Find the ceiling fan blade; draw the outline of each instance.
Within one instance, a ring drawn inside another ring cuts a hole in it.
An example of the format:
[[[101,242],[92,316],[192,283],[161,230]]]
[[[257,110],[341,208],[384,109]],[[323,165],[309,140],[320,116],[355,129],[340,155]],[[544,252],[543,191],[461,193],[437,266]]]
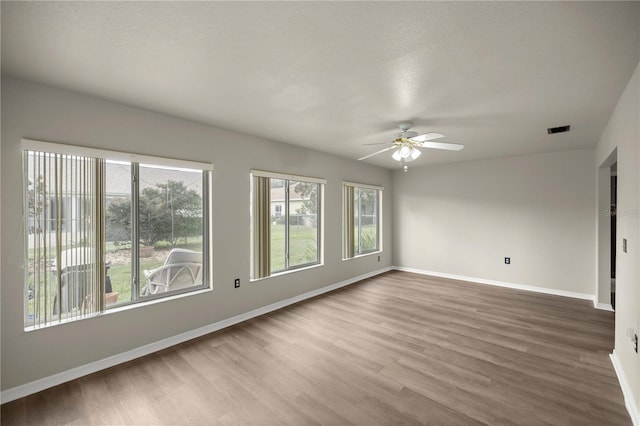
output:
[[[464,148],[463,144],[436,142],[424,141],[426,142],[421,142],[421,146],[425,148],[439,149],[455,151],[458,151]]]
[[[414,141],[421,142],[428,141],[444,137],[445,135],[438,133],[425,133],[427,134],[423,134],[410,138]]]
[[[366,159],[376,155],[394,148],[394,146],[390,146],[381,150],[365,156],[358,159],[358,161]]]
[[[362,145],[366,145],[369,146],[374,145],[380,145],[391,144],[394,142],[380,142],[378,143],[367,143]]]

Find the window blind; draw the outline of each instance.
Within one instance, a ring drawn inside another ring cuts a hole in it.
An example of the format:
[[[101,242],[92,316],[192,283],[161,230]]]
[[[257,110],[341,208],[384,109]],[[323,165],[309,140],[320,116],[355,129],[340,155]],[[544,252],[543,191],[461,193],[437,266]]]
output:
[[[257,279],[269,276],[271,272],[270,243],[271,238],[270,231],[271,227],[270,218],[270,206],[271,202],[270,195],[271,191],[270,184],[270,178],[261,176],[253,175],[253,201],[252,217],[253,225],[253,265],[252,278]]]
[[[102,310],[104,289],[104,257],[102,251],[96,247],[103,247],[104,227],[101,217],[104,199],[104,181],[99,176],[100,169],[104,167],[104,160],[84,156],[27,150],[24,153],[25,198],[26,248],[26,316],[25,325],[37,328],[57,322],[89,315]]]

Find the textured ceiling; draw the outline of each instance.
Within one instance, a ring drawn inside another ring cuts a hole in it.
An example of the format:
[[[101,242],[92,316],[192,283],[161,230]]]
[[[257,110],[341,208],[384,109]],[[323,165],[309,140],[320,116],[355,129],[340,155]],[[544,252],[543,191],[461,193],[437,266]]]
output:
[[[379,149],[362,144],[390,141],[399,121],[413,120],[415,132],[444,132],[446,141],[466,144],[461,152],[427,151],[413,166],[595,146],[640,57],[640,2],[125,2],[2,2],[2,69],[3,75],[36,81],[249,134],[355,159]],[[383,167],[396,168],[389,151],[366,161]],[[548,136],[545,128],[570,123],[571,133]]]

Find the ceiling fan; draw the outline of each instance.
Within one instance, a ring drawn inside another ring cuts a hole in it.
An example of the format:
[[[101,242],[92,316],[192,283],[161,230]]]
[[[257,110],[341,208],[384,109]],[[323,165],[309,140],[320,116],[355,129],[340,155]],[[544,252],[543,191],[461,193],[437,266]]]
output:
[[[421,154],[419,148],[425,148],[440,149],[458,151],[464,148],[462,144],[438,142],[433,142],[434,140],[446,136],[440,133],[434,133],[418,134],[417,132],[409,131],[413,124],[412,122],[403,122],[399,124],[401,132],[395,135],[393,140],[389,142],[366,144],[367,145],[389,145],[386,148],[360,158],[357,160],[364,160],[371,157],[390,150],[397,149],[392,155],[393,160],[400,161],[406,171],[407,167],[404,163],[412,161],[418,158]]]

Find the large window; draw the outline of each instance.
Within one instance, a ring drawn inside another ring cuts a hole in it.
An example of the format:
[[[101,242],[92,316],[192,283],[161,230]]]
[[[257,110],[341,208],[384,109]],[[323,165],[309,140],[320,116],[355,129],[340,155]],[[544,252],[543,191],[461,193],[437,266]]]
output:
[[[273,274],[318,264],[321,262],[321,222],[323,179],[286,175],[260,171],[252,171],[252,268],[251,275],[252,279],[264,278]]]
[[[25,327],[40,327],[97,314],[109,308],[209,287],[209,269],[210,181],[212,166],[208,164],[139,156],[25,140],[24,145],[25,228],[26,248]]]
[[[382,194],[382,187],[346,182],[343,182],[343,258],[346,259],[381,250],[380,233],[380,210]]]

